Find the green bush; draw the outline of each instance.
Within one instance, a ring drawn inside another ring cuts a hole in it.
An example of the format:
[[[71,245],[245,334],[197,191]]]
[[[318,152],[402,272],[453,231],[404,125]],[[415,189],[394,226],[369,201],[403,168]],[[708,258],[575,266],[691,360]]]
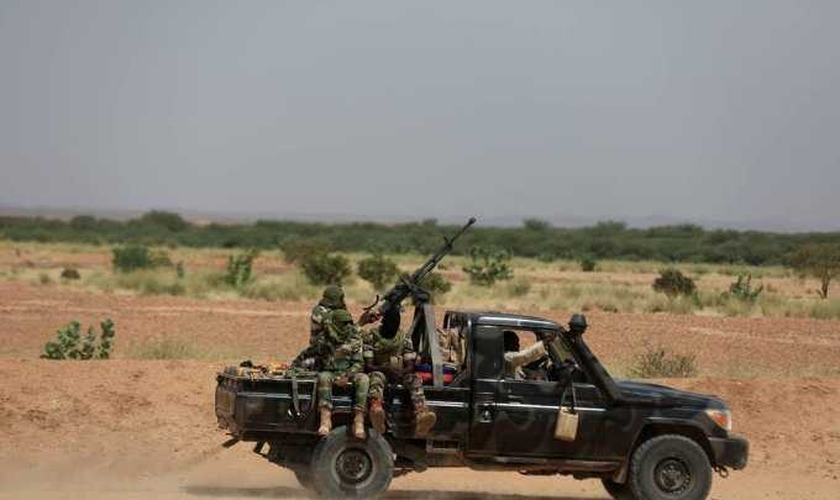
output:
[[[471,263],[461,269],[470,277],[471,283],[481,286],[492,286],[496,281],[509,279],[513,277],[513,273],[508,264],[511,259],[511,254],[503,250],[492,250],[481,247],[473,247],[470,252]]]
[[[112,248],[112,263],[115,270],[122,272],[129,272],[137,270],[165,266],[171,266],[172,262],[167,254],[161,251],[152,251],[148,247],[141,245],[129,245],[125,246]]]
[[[597,265],[597,261],[593,257],[589,256],[584,256],[580,261],[580,267],[583,272],[595,272]]]
[[[225,275],[224,276],[224,282],[231,286],[240,287],[250,282],[254,279],[253,272],[253,260],[257,257],[259,252],[254,249],[248,251],[237,255],[229,256]]]
[[[818,293],[822,299],[828,298],[830,282],[840,275],[840,244],[831,244],[824,243],[805,245],[786,257],[786,262],[802,275],[810,275],[820,280],[821,285]]]
[[[748,275],[739,275],[736,282],[731,284],[729,290],[729,296],[744,302],[755,302],[763,290],[763,286],[753,289],[751,285],[751,275],[747,274]]]
[[[674,268],[671,268],[660,271],[660,276],[656,278],[652,286],[655,291],[663,293],[672,298],[680,295],[687,296],[693,295],[696,291],[696,285],[692,279],[682,274],[682,272]]]
[[[320,252],[304,256],[299,262],[303,272],[312,285],[341,284],[352,275],[352,272],[349,260],[344,256],[340,254],[331,254]]]
[[[631,377],[638,378],[683,378],[692,377],[697,374],[696,361],[696,357],[693,355],[668,354],[664,348],[659,347],[657,348],[648,348],[643,352],[637,355],[630,370]]]
[[[385,257],[378,253],[363,259],[358,264],[357,269],[359,277],[371,283],[375,290],[380,291],[384,290],[388,286],[394,284],[398,276],[400,271],[395,262]]]
[[[285,242],[280,244],[280,247],[285,261],[291,264],[298,263],[307,256],[327,252],[329,247],[325,240],[304,238]]]
[[[178,214],[173,212],[154,210],[142,215],[139,220],[140,223],[160,227],[172,232],[179,232],[187,230],[191,225]]]
[[[67,280],[78,280],[82,277],[77,269],[70,267],[72,268],[64,268],[61,273],[60,278]]]
[[[110,357],[115,333],[114,324],[109,318],[100,323],[101,332],[97,347],[97,334],[91,325],[83,338],[81,334],[81,324],[77,321],[72,321],[60,329],[57,333],[57,340],[46,343],[41,358],[56,360],[71,359],[79,359],[83,360],[94,359],[106,359]]]

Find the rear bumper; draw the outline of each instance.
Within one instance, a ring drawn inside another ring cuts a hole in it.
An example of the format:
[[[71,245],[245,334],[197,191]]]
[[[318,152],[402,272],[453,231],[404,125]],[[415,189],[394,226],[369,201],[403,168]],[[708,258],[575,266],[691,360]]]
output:
[[[728,467],[738,470],[745,468],[748,462],[749,444],[747,440],[741,436],[736,434],[730,434],[729,438],[709,438],[709,442],[714,456],[715,465]]]

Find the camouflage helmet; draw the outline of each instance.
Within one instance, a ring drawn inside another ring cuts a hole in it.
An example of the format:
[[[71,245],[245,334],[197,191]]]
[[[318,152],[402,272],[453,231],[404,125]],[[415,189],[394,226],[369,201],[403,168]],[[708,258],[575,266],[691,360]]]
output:
[[[342,288],[338,285],[329,285],[324,289],[321,304],[327,307],[335,309],[340,308],[344,308],[344,293]]]

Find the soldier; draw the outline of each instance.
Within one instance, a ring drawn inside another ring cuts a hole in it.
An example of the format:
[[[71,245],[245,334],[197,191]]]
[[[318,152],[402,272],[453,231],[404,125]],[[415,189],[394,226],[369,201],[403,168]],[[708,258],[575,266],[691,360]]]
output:
[[[411,339],[399,330],[399,310],[387,314],[379,326],[363,333],[365,368],[370,378],[370,389],[368,396],[370,403],[370,421],[379,434],[385,432],[385,413],[383,407],[384,390],[387,383],[402,383],[410,393],[415,417],[415,437],[425,437],[434,425],[437,417],[427,406],[421,378],[413,372],[416,355]]]
[[[319,337],[326,348],[322,350],[321,365],[317,378],[317,386],[320,414],[320,426],[317,434],[324,437],[333,429],[331,416],[333,407],[332,394],[332,385],[345,386],[349,383],[353,384],[355,394],[353,411],[354,415],[352,433],[357,439],[365,439],[364,421],[367,405],[367,396],[369,389],[369,378],[363,371],[362,343],[359,329],[353,322],[351,315],[344,308],[333,311],[323,320],[324,330]]]
[[[503,334],[505,377],[521,380],[526,378],[522,368],[536,361],[544,359],[548,357],[548,345],[556,339],[556,334],[549,332],[543,335],[543,339],[520,351],[520,344],[518,335],[513,330],[505,330]]]
[[[344,293],[341,287],[337,285],[328,285],[323,292],[322,299],[312,308],[310,319],[310,338],[309,345],[296,357],[292,363],[295,367],[319,370],[318,364],[323,347],[320,343],[320,336],[325,330],[324,323],[332,311],[340,309],[346,310],[346,306],[344,300]]]

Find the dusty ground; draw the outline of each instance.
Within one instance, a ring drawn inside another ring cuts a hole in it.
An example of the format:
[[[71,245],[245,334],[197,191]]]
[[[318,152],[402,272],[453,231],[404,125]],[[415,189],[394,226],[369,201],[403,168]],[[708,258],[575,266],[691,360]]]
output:
[[[308,304],[252,301],[215,301],[93,293],[0,281],[0,464],[0,498],[291,498],[305,496],[290,474],[263,461],[242,444],[225,451],[212,411],[214,372],[226,362],[246,357],[288,359],[305,341]],[[745,433],[753,445],[750,466],[727,480],[716,479],[712,499],[840,499],[840,378],[828,376],[840,367],[840,322],[797,319],[753,319],[692,316],[593,314],[587,336],[594,349],[609,365],[620,366],[644,343],[662,344],[675,351],[697,353],[702,378],[668,382],[693,390],[717,393],[733,406],[736,430]],[[515,499],[530,497],[551,499],[607,498],[597,482],[454,470],[411,475],[395,480],[388,498]],[[89,323],[111,316],[117,324],[115,360],[83,362],[52,362],[36,359],[45,342],[59,326],[74,318]],[[211,360],[155,361],[128,359],[132,346],[163,337],[193,343]],[[557,311],[550,316],[563,320],[570,311]]]

